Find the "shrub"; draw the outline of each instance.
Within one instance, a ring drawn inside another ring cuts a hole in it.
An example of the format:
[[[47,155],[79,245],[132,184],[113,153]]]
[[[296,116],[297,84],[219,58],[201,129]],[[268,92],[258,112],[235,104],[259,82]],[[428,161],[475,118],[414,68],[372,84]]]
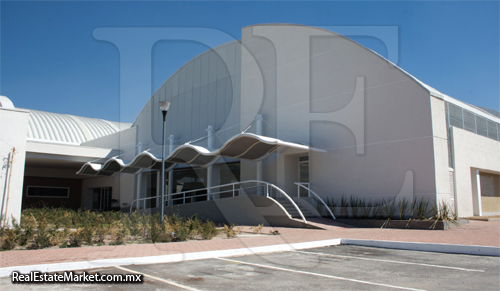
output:
[[[203,226],[201,230],[202,239],[206,240],[210,240],[214,237],[219,233],[219,230],[217,229],[215,224],[211,221],[207,220],[203,225]]]
[[[263,226],[263,224],[260,224],[256,226],[252,226],[251,229],[252,229],[254,234],[256,234],[260,233]]]
[[[12,229],[5,228],[1,230],[1,241],[0,250],[2,251],[11,250],[15,248],[16,246],[16,241],[18,240],[18,236],[16,234],[16,230]]]
[[[240,232],[239,228],[234,225],[234,223],[230,223],[232,224],[228,226],[229,225],[224,224],[224,231],[228,239],[229,238],[233,238],[237,236]]]

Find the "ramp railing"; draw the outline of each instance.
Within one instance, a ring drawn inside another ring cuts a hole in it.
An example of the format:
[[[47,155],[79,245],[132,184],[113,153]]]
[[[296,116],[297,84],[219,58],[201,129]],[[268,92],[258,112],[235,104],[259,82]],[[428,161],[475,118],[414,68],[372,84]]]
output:
[[[169,206],[186,204],[210,200],[213,200],[239,196],[243,193],[254,193],[257,195],[263,195],[259,193],[265,193],[265,197],[273,197],[277,196],[286,198],[294,207],[298,212],[304,223],[307,223],[305,217],[300,209],[290,196],[285,193],[282,189],[273,184],[264,181],[256,180],[246,180],[248,181],[238,182],[221,185],[198,189],[174,193],[165,194],[164,197]],[[146,209],[148,199],[149,200],[156,199],[161,200],[161,195],[149,197],[135,199],[131,204],[130,209],[130,213],[132,213],[134,204],[136,205],[136,209],[139,209],[142,203],[142,209]],[[251,186],[251,184],[256,184],[255,186]]]

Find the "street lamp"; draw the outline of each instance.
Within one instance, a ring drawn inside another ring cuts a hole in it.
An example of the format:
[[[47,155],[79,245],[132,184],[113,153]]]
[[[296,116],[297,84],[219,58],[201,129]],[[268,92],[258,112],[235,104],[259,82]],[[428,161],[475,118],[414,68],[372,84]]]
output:
[[[162,203],[161,208],[161,226],[163,231],[164,210],[165,206],[165,159],[165,125],[166,117],[168,110],[170,106],[170,102],[164,101],[160,101],[159,104],[161,112],[162,110],[163,120],[162,141],[162,175],[161,182],[162,180],[161,196],[162,194],[161,203]]]

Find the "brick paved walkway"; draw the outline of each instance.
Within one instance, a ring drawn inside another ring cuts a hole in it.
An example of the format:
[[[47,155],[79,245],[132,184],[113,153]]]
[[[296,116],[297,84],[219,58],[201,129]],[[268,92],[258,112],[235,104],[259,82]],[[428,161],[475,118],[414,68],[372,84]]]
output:
[[[445,230],[367,229],[349,227],[339,223],[335,223],[325,226],[326,230],[286,228],[272,228],[280,232],[279,236],[266,235],[231,239],[218,239],[207,241],[193,241],[172,243],[122,245],[124,246],[108,246],[59,249],[10,251],[0,252],[0,267],[4,267],[43,264],[95,260],[164,255],[252,247],[340,238],[366,239],[396,241],[440,243],[493,246],[500,247],[500,221],[470,221],[470,223],[453,229]],[[271,228],[263,228],[262,233],[268,233]]]

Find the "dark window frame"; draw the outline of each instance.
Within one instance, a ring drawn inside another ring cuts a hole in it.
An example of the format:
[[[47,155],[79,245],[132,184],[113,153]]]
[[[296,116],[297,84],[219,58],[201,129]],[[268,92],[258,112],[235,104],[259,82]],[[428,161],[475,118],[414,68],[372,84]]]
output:
[[[27,186],[26,197],[31,198],[62,198],[66,199],[69,198],[70,192],[70,187],[63,187],[45,186],[35,186],[31,185],[33,186]],[[40,188],[59,189],[67,189],[67,193],[66,196],[43,196],[33,195],[29,195],[30,191],[29,192],[30,188]]]

